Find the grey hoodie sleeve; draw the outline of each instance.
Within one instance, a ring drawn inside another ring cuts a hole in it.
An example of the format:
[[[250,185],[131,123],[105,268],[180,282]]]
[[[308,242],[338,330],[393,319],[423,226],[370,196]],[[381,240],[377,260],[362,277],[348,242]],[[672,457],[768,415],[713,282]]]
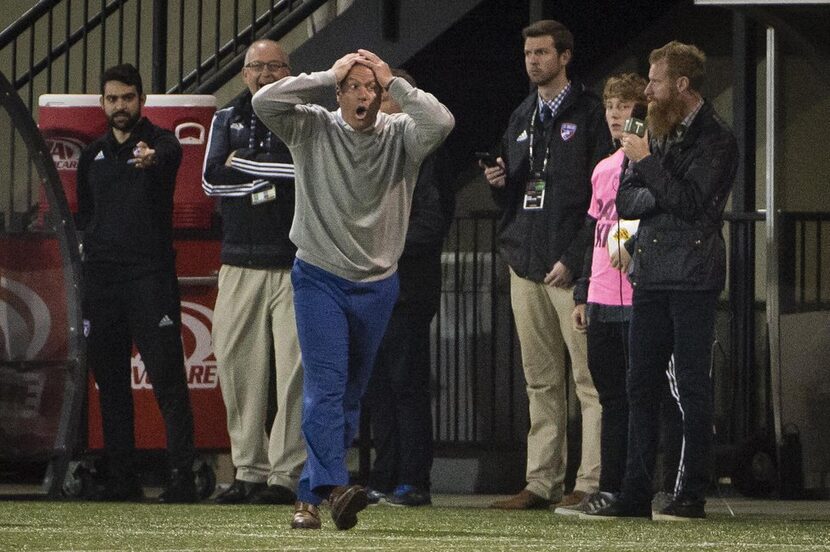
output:
[[[421,160],[438,147],[446,138],[452,130],[455,123],[454,118],[450,111],[431,94],[412,86],[405,80],[401,78],[396,78],[389,84],[389,93],[396,102],[400,105],[403,112],[408,115],[410,119],[406,127],[405,140],[405,146],[408,154],[414,158]]]
[[[305,73],[291,77],[286,77],[264,87],[253,96],[252,105],[257,116],[288,146],[294,146],[308,139],[312,134],[316,118],[315,112],[324,108],[310,104],[312,98],[317,96],[320,88],[329,88],[334,92],[335,80],[334,70],[330,70],[321,72]]]

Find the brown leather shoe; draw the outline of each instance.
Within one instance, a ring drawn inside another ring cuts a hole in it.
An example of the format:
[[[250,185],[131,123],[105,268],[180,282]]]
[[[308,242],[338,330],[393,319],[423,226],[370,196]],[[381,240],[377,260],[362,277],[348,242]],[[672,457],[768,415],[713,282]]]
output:
[[[291,524],[292,529],[321,529],[321,522],[318,507],[312,504],[300,501],[295,502],[295,509]]]
[[[507,499],[493,502],[489,507],[495,509],[514,510],[547,509],[550,505],[550,501],[525,489],[521,491],[516,495]]]
[[[331,515],[337,528],[341,530],[345,530],[350,529],[357,524],[357,513],[368,506],[368,497],[364,487],[357,485],[350,486],[337,486],[331,492],[328,499],[331,510]]]

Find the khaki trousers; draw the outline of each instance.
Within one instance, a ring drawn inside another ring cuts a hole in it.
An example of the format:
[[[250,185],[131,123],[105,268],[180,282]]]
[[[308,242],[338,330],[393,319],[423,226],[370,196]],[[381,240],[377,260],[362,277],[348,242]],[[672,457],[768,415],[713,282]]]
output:
[[[575,390],[581,406],[582,422],[582,456],[574,490],[590,493],[598,489],[600,466],[601,406],[587,366],[587,347],[585,334],[573,330],[571,315],[574,308],[572,288],[557,288],[518,277],[511,268],[511,302],[518,334],[529,402],[530,428],[528,435],[526,489],[556,503],[562,497],[567,451],[566,351],[570,354]]]
[[[247,482],[266,482],[271,485],[279,485],[295,490],[306,456],[305,445],[301,432],[301,419],[303,378],[293,304],[293,293],[289,269],[252,269],[223,265],[219,274],[219,291],[215,307],[212,332],[214,352],[217,360],[220,385],[227,413],[227,425],[230,438],[232,460],[236,470],[236,478]],[[270,373],[275,368],[277,413],[268,437],[266,431],[266,422]],[[272,343],[275,363],[271,361]]]

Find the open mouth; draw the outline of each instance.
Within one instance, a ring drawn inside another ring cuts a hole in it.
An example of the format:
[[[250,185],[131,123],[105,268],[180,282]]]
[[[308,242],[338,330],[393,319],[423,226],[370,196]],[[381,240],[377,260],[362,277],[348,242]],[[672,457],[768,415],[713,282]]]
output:
[[[356,114],[358,118],[362,118],[367,114],[368,110],[365,106],[358,106],[356,109]]]

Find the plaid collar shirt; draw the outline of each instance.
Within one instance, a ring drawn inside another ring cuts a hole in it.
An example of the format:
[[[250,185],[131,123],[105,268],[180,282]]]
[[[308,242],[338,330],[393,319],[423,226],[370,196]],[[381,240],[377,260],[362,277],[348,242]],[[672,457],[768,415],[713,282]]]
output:
[[[539,96],[538,97],[538,103],[539,113],[541,114],[545,106],[550,110],[550,118],[553,119],[557,113],[558,110],[569,93],[571,89],[571,81],[568,81],[565,87],[551,100],[546,100]],[[548,122],[546,117],[543,121],[540,115],[540,119],[543,122]]]

